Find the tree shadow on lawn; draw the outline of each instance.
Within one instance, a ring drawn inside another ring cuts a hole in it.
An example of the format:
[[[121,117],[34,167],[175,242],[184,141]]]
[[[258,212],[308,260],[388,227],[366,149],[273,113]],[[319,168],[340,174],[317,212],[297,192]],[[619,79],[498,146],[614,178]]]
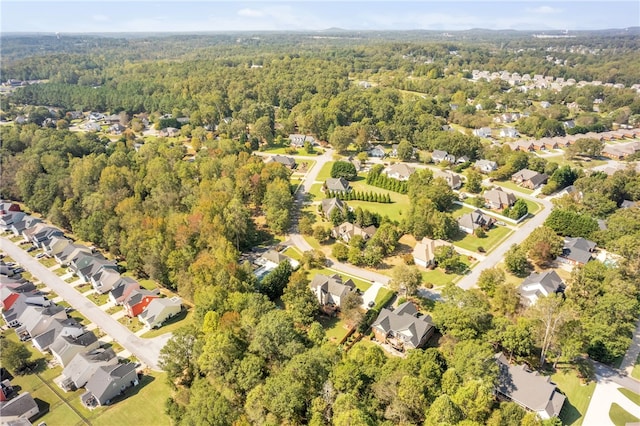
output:
[[[122,394],[117,396],[113,398],[110,405],[114,405],[121,401],[123,401],[129,398],[138,394],[142,389],[157,379],[149,375],[144,374],[138,379],[139,383],[137,386],[131,386],[126,389]]]

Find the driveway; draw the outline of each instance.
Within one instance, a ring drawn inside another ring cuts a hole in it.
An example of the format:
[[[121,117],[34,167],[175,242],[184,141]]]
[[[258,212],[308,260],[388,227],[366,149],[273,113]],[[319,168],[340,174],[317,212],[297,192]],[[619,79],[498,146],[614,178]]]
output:
[[[143,339],[136,336],[128,329],[103,311],[63,280],[44,266],[36,259],[6,238],[0,236],[0,248],[59,296],[60,296],[75,309],[96,325],[136,357],[142,363],[154,370],[160,371],[158,364],[159,353],[171,336],[170,332],[152,339]]]
[[[609,412],[612,403],[616,403],[628,412],[636,417],[640,418],[640,407],[626,397],[618,390],[621,386],[609,379],[598,376],[596,376],[597,382],[596,386],[582,424],[585,426],[605,426],[614,425],[609,416]]]
[[[361,307],[366,310],[370,309],[368,305],[373,301],[374,303],[379,290],[384,286],[378,282],[373,282],[371,286],[364,292],[362,296],[363,302]]]

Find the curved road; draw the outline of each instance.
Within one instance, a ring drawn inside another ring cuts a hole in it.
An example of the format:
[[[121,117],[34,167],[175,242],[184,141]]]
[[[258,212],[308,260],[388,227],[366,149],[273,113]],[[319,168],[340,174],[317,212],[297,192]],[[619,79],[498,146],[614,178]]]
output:
[[[512,244],[520,244],[534,229],[543,224],[550,213],[552,208],[552,203],[548,199],[539,199],[533,196],[519,192],[514,194],[518,197],[531,200],[543,205],[543,209],[522,225],[508,238],[492,251],[467,275],[458,281],[457,285],[466,290],[475,286],[482,270],[493,267],[501,261]],[[322,155],[314,158],[315,164],[308,170],[295,194],[296,211],[293,218],[293,222],[289,236],[292,243],[303,252],[313,249],[298,231],[297,226],[298,214],[305,202],[306,196],[310,191],[312,185],[316,183],[317,176],[322,168],[327,162],[332,161],[333,150],[327,149]],[[390,279],[388,276],[379,273],[329,259],[328,264],[333,269],[371,281],[376,281],[387,285]],[[439,298],[437,292],[423,289],[422,294],[431,298]],[[298,159],[309,159],[309,157],[292,156]],[[513,192],[507,189],[506,192]]]
[[[171,336],[171,332],[151,339],[146,339],[135,336],[131,331],[107,314],[72,287],[21,248],[6,238],[0,237],[0,248],[27,270],[89,320],[95,324],[137,358],[140,362],[157,371],[161,371],[158,361],[160,351]]]

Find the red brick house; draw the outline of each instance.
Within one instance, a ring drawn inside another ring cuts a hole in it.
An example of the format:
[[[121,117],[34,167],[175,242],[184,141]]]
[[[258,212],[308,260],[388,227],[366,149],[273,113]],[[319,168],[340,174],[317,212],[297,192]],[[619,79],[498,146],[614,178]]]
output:
[[[135,317],[142,313],[151,302],[154,298],[155,299],[159,297],[158,291],[151,291],[144,289],[140,289],[132,292],[128,299],[123,303],[126,315],[130,317]]]

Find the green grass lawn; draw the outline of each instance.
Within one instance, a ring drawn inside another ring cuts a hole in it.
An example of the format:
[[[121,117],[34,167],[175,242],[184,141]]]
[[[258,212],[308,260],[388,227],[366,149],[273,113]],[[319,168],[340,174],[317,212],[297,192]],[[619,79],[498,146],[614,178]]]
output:
[[[63,267],[61,267],[53,271],[56,275],[60,277],[68,273],[69,272],[67,268]],[[77,277],[73,278],[76,279],[77,279]]]
[[[307,153],[304,148],[297,149],[295,154],[289,154],[287,151],[291,148],[288,146],[281,146],[279,147],[272,147],[264,149],[263,153],[264,152],[271,154],[290,155],[306,156],[311,157],[316,157],[321,152],[317,149],[312,153]]]
[[[624,388],[618,388],[619,391],[629,399],[635,403],[636,405],[640,406],[640,394],[634,392],[628,389]]]
[[[70,277],[66,279],[65,278],[65,282],[70,283],[72,283],[79,279],[78,278],[78,277],[74,275]]]
[[[423,280],[423,284],[430,283],[434,285],[434,287],[439,287],[444,286],[449,283],[452,283],[455,279],[461,276],[454,274],[447,274],[440,269],[435,269],[433,270],[423,271],[422,274]]]
[[[117,321],[119,322],[126,327],[132,332],[134,333],[142,329],[143,328],[143,324],[139,321],[137,317],[133,318],[131,318],[125,315]]]
[[[159,288],[159,286],[155,281],[148,279],[140,279],[136,277],[135,276],[131,271],[128,271],[121,275],[126,276],[128,276],[134,278],[140,285],[142,287],[146,289],[151,291],[157,289],[155,288]]]
[[[297,166],[293,173],[294,176],[297,175],[301,176],[307,173],[307,171],[311,169],[315,164],[315,161],[311,160],[303,160],[301,161],[297,161]]]
[[[183,308],[181,313],[169,319],[159,328],[150,330],[142,335],[141,337],[146,338],[152,338],[166,333],[173,332],[182,327],[192,324],[194,320],[194,308]]]
[[[640,421],[640,419],[634,416],[616,403],[612,403],[611,407],[609,411],[609,416],[612,422],[617,426],[624,426],[631,423],[635,423]]]
[[[577,375],[576,370],[572,368],[566,369],[559,369],[558,372],[552,375],[552,380],[565,395],[567,397],[559,417],[562,421],[564,425],[577,426],[581,425],[592,395],[595,389],[595,381],[585,385]]]
[[[496,246],[512,232],[508,227],[496,226],[487,232],[487,237],[483,238],[479,238],[474,235],[461,232],[457,235],[459,236],[453,240],[453,244],[462,248],[476,252],[479,247],[483,247],[488,252]]]
[[[93,294],[89,296],[89,299],[98,306],[100,306],[108,302],[109,300],[109,293],[100,294],[94,293]]]
[[[323,184],[318,183],[317,184],[313,184],[310,189],[307,193],[308,201],[320,201],[324,199],[325,198],[325,194],[321,191],[322,185]]]
[[[24,239],[22,235],[17,235],[19,236],[14,236],[10,238],[10,242],[11,241],[15,243]]]
[[[337,344],[341,341],[348,332],[349,331],[344,322],[337,317],[330,318],[322,315],[319,319],[320,324],[322,325],[325,331],[327,340],[330,342]]]
[[[119,305],[116,305],[109,308],[105,311],[107,314],[112,315],[124,309],[123,306]]]
[[[56,265],[57,265],[57,263],[54,258],[49,258],[45,257],[38,260],[42,263],[45,267],[50,268]]]
[[[527,194],[531,194],[534,192],[528,188],[524,188],[510,181],[494,181],[493,183],[505,188],[507,188],[515,191],[520,192]]]
[[[533,201],[526,199],[522,198],[525,202],[527,206],[528,210],[529,213],[534,214],[535,214],[542,210],[542,206],[539,204]]]
[[[317,176],[316,180],[322,182],[331,177],[331,170],[334,162],[333,161],[329,161],[322,167]]]
[[[378,292],[375,299],[375,303],[377,304],[381,302],[389,293],[393,293],[394,292],[384,287],[381,287]]]
[[[640,356],[637,357],[639,358],[637,358],[633,369],[631,375],[634,378],[640,380]]]
[[[302,255],[299,250],[295,247],[291,246],[293,247],[289,247],[282,253],[285,255],[295,260],[301,261]]]
[[[460,205],[461,204],[453,204],[453,206],[451,212],[452,216],[456,219],[467,213],[474,211],[474,210],[468,207]]]

